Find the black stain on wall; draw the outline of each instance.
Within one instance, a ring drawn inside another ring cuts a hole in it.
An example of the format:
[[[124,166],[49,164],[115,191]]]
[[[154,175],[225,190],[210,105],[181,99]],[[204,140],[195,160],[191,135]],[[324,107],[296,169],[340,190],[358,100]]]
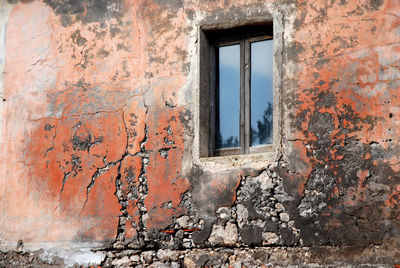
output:
[[[85,23],[98,22],[103,22],[111,18],[120,19],[124,9],[124,4],[123,0],[44,0],[43,2],[52,8],[56,14],[60,16],[61,18],[62,25],[66,27],[72,24],[76,21],[81,21]]]

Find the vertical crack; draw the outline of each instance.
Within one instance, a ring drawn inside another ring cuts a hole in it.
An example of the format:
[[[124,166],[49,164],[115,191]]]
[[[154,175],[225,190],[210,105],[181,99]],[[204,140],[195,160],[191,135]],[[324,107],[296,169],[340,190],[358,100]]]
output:
[[[145,219],[147,214],[147,210],[145,206],[144,201],[147,196],[148,190],[146,172],[146,168],[149,164],[150,160],[149,155],[150,151],[146,149],[145,145],[148,140],[148,127],[146,123],[144,126],[144,137],[139,143],[140,151],[133,155],[128,154],[128,136],[127,139],[126,152],[119,162],[118,171],[118,175],[116,179],[116,195],[121,206],[121,216],[120,214],[116,239],[113,248],[121,248],[126,246],[125,239],[125,225],[126,221],[132,218],[127,209],[130,194],[125,196],[122,190],[122,184],[121,180],[122,176],[121,171],[122,161],[127,155],[140,157],[141,161],[141,169],[139,175],[137,176],[138,182],[137,190],[138,189],[137,207],[139,211],[138,235],[137,238],[140,245],[143,245],[146,238],[146,232]],[[128,130],[124,117],[124,112],[123,114],[123,121],[128,134]],[[147,118],[148,108],[145,104],[146,109],[145,116]]]
[[[56,148],[54,148],[55,141],[57,134],[58,121],[56,121],[56,123],[54,127],[54,134],[52,138],[50,139],[52,140],[51,143],[52,141],[51,147],[49,147],[46,151],[44,155],[44,158],[46,158],[48,153],[51,151],[52,151]],[[51,130],[51,125],[50,128]]]
[[[63,192],[66,182],[69,176],[71,175],[72,171],[68,171],[70,172],[64,173],[64,175],[62,183],[61,193]]]
[[[106,160],[106,155],[103,159],[105,166],[97,169],[92,176],[91,180],[87,187],[86,192],[86,198],[83,206],[81,212],[82,213],[85,208],[88,201],[89,195],[90,192],[95,183],[96,179],[102,174],[109,170],[109,167],[112,166],[116,165],[118,162],[118,161],[115,163],[107,163]]]
[[[141,171],[138,178],[139,183],[138,188],[139,198],[138,198],[139,220],[139,240],[142,245],[146,239],[146,235],[147,228],[145,224],[145,219],[147,216],[147,209],[144,203],[146,197],[148,193],[148,188],[146,172],[146,167],[150,164],[149,155],[149,151],[147,151],[145,145],[148,140],[148,128],[146,123],[144,131],[145,134],[143,139],[140,143],[140,151],[139,155],[140,155],[142,164]],[[147,110],[146,113],[147,115]]]

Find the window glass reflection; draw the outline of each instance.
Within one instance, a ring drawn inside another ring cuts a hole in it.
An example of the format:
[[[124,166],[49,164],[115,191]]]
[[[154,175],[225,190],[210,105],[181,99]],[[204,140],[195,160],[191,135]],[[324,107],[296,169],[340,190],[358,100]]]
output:
[[[217,91],[217,106],[215,147],[218,148],[222,148],[239,147],[239,124],[240,102],[240,44],[236,45],[224,46],[218,48],[219,55],[218,57],[219,67],[219,87]]]
[[[265,40],[251,43],[251,112],[251,146],[267,144],[271,144],[273,140],[273,57],[273,40]]]

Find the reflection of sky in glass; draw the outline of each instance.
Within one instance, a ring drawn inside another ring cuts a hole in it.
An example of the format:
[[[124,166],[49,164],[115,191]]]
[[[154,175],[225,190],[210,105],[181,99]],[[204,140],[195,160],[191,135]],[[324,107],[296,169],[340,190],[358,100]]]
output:
[[[273,40],[266,40],[262,41],[251,43],[251,146],[255,145],[268,144],[272,143],[272,117],[273,95]]]
[[[216,148],[239,147],[239,124],[240,102],[240,44],[227,46],[219,47],[219,98],[217,114],[217,119],[216,140],[215,144]]]

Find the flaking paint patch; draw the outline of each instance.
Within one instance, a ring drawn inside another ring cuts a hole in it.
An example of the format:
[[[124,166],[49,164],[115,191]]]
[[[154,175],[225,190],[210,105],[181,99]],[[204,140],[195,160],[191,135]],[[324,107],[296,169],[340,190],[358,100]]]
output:
[[[170,224],[173,215],[177,217],[183,213],[182,209],[178,207],[181,200],[181,195],[189,189],[189,181],[183,176],[181,166],[182,153],[184,148],[184,139],[182,122],[180,122],[180,110],[177,109],[171,110],[167,113],[161,114],[157,112],[160,108],[154,106],[155,110],[150,109],[150,114],[153,115],[155,120],[149,119],[149,140],[146,145],[151,152],[150,157],[150,164],[147,170],[149,194],[146,198],[145,203],[149,213],[150,219],[147,225],[148,229],[164,229]],[[169,202],[172,204],[172,208],[166,208],[162,205]],[[161,155],[161,150],[167,150],[167,156]]]
[[[301,201],[298,207],[291,210],[291,215],[297,219],[297,226],[301,229],[303,241],[307,245],[316,244],[364,244],[383,240],[385,233],[396,234],[399,227],[398,221],[394,220],[396,213],[386,200],[391,196],[397,196],[398,177],[397,142],[392,133],[398,129],[389,119],[397,117],[392,111],[397,111],[398,99],[395,91],[387,87],[388,83],[397,83],[397,77],[382,75],[391,69],[390,65],[384,63],[388,52],[397,46],[394,34],[385,39],[382,31],[371,31],[371,25],[360,21],[373,21],[382,28],[390,27],[392,32],[397,26],[385,23],[393,17],[385,9],[385,5],[377,9],[361,3],[350,2],[343,8],[334,8],[335,3],[303,3],[298,11],[306,24],[297,24],[295,38],[304,49],[300,52],[297,62],[297,71],[302,76],[296,83],[301,86],[295,99],[296,105],[292,126],[297,132],[293,136],[299,140],[291,144],[293,153],[301,148],[306,153],[289,155],[289,165],[296,165],[290,169],[299,172],[297,183],[286,181],[286,189],[295,187],[299,190],[295,203]],[[310,169],[304,169],[296,163],[310,162]],[[321,8],[328,14],[321,18]],[[380,191],[380,198],[372,197]],[[368,226],[379,226],[372,231]],[[344,13],[352,18],[344,17]],[[371,213],[370,218],[364,216]],[[328,27],[329,31],[322,30]]]
[[[13,24],[7,28],[7,38],[4,94],[10,97],[2,107],[4,116],[2,138],[6,140],[1,153],[8,158],[1,197],[7,205],[0,221],[3,238],[15,242],[21,238],[25,241],[87,241],[93,245],[116,241],[113,245],[116,249],[159,246],[173,248],[209,245],[211,232],[217,224],[236,223],[235,210],[239,205],[265,202],[256,194],[251,196],[252,201],[237,199],[237,193],[246,186],[245,176],[250,181],[264,172],[281,183],[262,198],[271,200],[273,217],[280,225],[264,221],[268,217],[252,215],[251,222],[239,231],[238,245],[263,243],[261,230],[275,233],[279,245],[358,245],[379,244],[389,237],[399,237],[399,166],[398,122],[399,115],[398,43],[399,29],[397,0],[375,1],[286,1],[279,3],[261,1],[167,2],[144,1],[101,1],[97,9],[91,1],[79,2],[69,10],[70,1],[53,2],[25,1],[14,6],[9,19]],[[274,19],[275,37],[280,39],[275,51],[279,87],[282,91],[282,140],[278,142],[285,154],[269,154],[211,159],[191,159],[197,149],[194,121],[198,114],[195,108],[197,99],[181,98],[196,90],[197,63],[188,62],[196,59],[196,26],[221,27],[264,21],[266,15]],[[182,229],[177,218],[188,215],[187,228]],[[217,210],[229,211],[230,219],[220,219]]]

